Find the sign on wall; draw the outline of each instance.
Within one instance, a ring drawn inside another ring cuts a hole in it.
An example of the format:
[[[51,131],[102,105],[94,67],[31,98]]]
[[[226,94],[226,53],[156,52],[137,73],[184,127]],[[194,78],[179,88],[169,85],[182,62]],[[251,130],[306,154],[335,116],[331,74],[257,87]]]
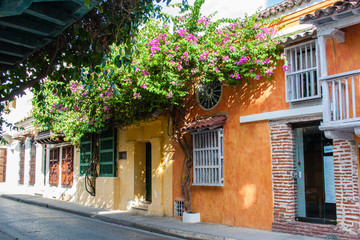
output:
[[[334,167],[333,156],[325,156],[323,157],[324,169],[324,174],[325,194],[325,202],[328,203],[336,203],[335,185],[334,176]]]

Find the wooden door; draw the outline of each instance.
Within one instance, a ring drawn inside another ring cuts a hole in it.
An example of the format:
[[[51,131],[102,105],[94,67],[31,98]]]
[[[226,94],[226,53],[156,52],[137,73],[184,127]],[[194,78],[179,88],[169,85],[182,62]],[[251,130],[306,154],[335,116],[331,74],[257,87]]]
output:
[[[59,148],[55,148],[50,150],[49,169],[49,185],[54,186],[58,186],[59,180]]]
[[[24,184],[24,171],[25,155],[25,143],[23,143],[25,142],[21,143],[20,155],[19,170],[19,184]]]
[[[6,166],[7,154],[7,150],[6,148],[2,148],[1,150],[0,148],[0,182],[5,182],[6,178]]]
[[[30,175],[29,181],[29,185],[34,185],[35,183],[35,178],[36,160],[36,142],[34,141],[32,141],[30,153],[30,166],[29,177]]]
[[[74,151],[74,147],[72,146],[67,146],[62,148],[62,167],[61,184],[64,186],[71,187],[73,183],[73,169]]]

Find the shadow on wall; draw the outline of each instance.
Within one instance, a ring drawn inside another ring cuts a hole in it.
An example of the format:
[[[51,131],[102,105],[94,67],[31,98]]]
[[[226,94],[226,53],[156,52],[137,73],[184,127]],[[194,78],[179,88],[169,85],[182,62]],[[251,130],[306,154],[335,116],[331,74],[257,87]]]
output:
[[[228,113],[229,117],[228,122],[233,117],[243,115],[257,114],[266,111],[281,110],[285,105],[285,90],[284,73],[282,70],[282,66],[280,63],[275,71],[274,75],[271,79],[249,80],[247,84],[245,82],[240,85],[231,87],[225,84],[223,85],[221,98],[217,106],[211,110],[205,110],[200,107],[198,102],[196,99],[196,91],[193,99],[189,100],[189,103],[187,107],[187,113],[185,116],[185,121],[190,122],[195,118],[203,116],[224,113]],[[189,95],[194,94],[193,90]]]
[[[86,192],[84,182],[84,177],[80,177],[77,184],[75,196],[75,202],[87,206],[110,209],[116,209],[119,203],[119,191],[116,189],[119,189],[119,178],[114,178],[98,177],[96,180],[96,195],[92,196]]]

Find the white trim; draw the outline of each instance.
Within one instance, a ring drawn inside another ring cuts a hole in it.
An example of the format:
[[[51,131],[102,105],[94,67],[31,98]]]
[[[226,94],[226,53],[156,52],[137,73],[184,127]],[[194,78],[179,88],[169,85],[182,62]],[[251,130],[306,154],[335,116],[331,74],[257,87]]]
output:
[[[239,119],[240,123],[245,123],[261,121],[268,120],[277,120],[290,118],[299,117],[309,116],[320,115],[322,114],[322,105],[317,105],[315,106],[311,106],[298,108],[275,111],[257,114],[242,116],[241,115]]]

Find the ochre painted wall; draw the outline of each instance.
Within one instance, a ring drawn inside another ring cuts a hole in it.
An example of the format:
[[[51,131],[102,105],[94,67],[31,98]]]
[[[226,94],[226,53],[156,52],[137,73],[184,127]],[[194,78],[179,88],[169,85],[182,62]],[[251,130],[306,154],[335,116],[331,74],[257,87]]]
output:
[[[285,74],[280,63],[271,80],[250,81],[249,85],[238,86],[233,88],[223,85],[223,94],[219,103],[212,111],[205,111],[198,106],[192,108],[187,117],[188,122],[199,116],[223,113],[228,114],[228,119],[224,126],[224,175],[225,183],[223,187],[215,187],[193,186],[191,191],[192,195],[192,211],[201,213],[201,221],[261,229],[271,230],[273,219],[272,173],[271,164],[270,131],[267,121],[240,124],[239,117],[254,114],[289,109],[289,105],[285,99]],[[182,198],[180,179],[184,156],[180,147],[174,142],[175,149],[173,173],[173,198],[178,199]],[[299,24],[298,18],[319,8],[324,8],[336,2],[332,0],[323,2],[283,18],[282,23],[289,27]]]
[[[75,197],[75,202],[90,206],[124,210],[128,210],[131,202],[145,195],[145,187],[144,183],[145,179],[145,143],[150,141],[152,148],[152,202],[149,207],[149,213],[152,215],[163,215],[172,216],[172,170],[172,158],[173,150],[171,138],[168,134],[168,116],[161,116],[156,120],[123,129],[118,129],[117,144],[117,152],[123,151],[127,152],[127,160],[117,160],[117,172],[116,177],[98,177],[96,180],[96,196],[92,197],[85,191],[84,184],[84,177],[78,177],[79,167],[76,168],[77,187]],[[79,166],[79,151],[76,151],[76,166]]]
[[[270,133],[267,121],[239,124],[239,116],[286,109],[288,105],[285,101],[285,92],[284,73],[280,65],[272,80],[251,81],[249,85],[238,86],[233,88],[223,85],[223,93],[219,104],[211,111],[205,111],[196,105],[188,115],[190,121],[194,117],[221,113],[225,113],[229,116],[224,127],[224,171],[225,185],[221,187],[214,187],[192,186],[192,211],[200,212],[202,221],[254,228],[271,230],[273,218],[272,182],[270,140]],[[174,199],[182,197],[180,186],[181,171],[183,162],[183,153],[179,147],[175,147],[173,174],[174,183]]]
[[[360,24],[353,26],[341,30],[345,32],[345,42],[339,44],[336,39],[333,38],[327,39],[326,44],[327,55],[328,75],[331,75],[351,71],[360,69],[360,40],[359,42],[360,36]]]
[[[149,207],[149,214],[163,216],[161,215],[172,216],[173,211],[172,198],[172,183],[172,161],[173,148],[171,138],[168,134],[168,129],[171,129],[171,124],[168,128],[168,116],[161,116],[156,120],[138,125],[129,127],[118,132],[118,151],[127,151],[127,160],[122,160],[118,161],[118,176],[120,180],[120,200],[117,209],[125,210],[129,208],[129,203],[141,199],[145,198],[145,177],[144,173],[145,169],[145,142],[151,143],[152,167],[152,201]]]
[[[193,116],[198,116],[207,115],[219,112],[228,114],[229,118],[224,126],[224,175],[225,183],[223,187],[214,187],[192,186],[192,211],[201,213],[201,221],[271,230],[272,219],[272,185],[270,139],[270,134],[268,125],[266,121],[246,124],[240,124],[239,119],[240,113],[249,114],[267,111],[279,110],[286,107],[286,103],[277,95],[283,91],[283,87],[274,80],[273,88],[270,83],[253,81],[251,89],[247,86],[233,88],[227,87],[223,87],[223,95],[219,104],[214,110],[207,112],[201,109],[197,105],[192,113]],[[180,184],[181,172],[183,161],[183,155],[180,147],[175,148],[173,173],[174,185],[174,199],[182,196],[180,189]]]

